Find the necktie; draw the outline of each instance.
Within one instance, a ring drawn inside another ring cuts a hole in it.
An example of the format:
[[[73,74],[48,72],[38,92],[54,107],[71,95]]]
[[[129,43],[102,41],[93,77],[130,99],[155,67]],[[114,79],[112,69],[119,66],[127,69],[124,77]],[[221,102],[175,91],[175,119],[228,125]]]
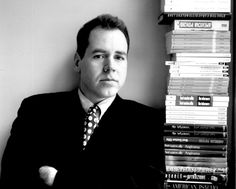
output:
[[[94,130],[98,125],[99,120],[100,108],[95,104],[94,106],[90,107],[85,118],[84,125],[84,136],[83,145],[83,149],[85,149],[85,147],[87,144],[90,138],[94,131]]]

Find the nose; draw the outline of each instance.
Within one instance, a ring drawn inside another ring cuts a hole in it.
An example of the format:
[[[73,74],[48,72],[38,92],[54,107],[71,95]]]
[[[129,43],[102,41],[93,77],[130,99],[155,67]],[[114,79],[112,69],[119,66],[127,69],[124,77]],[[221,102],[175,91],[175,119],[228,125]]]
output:
[[[103,70],[104,72],[108,72],[113,71],[111,72],[115,71],[115,62],[113,58],[109,57],[107,58],[106,58]]]

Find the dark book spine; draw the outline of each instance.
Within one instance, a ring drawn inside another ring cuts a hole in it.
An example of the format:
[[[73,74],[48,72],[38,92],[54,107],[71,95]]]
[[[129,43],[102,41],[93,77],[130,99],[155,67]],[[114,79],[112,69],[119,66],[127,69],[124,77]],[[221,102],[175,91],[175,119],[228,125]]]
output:
[[[227,13],[211,12],[162,12],[158,18],[158,24],[172,24],[175,19],[190,19],[207,20],[230,20],[232,16],[232,14],[231,13]]]
[[[225,187],[219,184],[208,183],[200,182],[199,183],[195,182],[186,182],[182,181],[184,182],[167,182],[165,183],[165,187],[163,188],[168,189],[222,189]]]
[[[210,131],[219,132],[226,132],[227,130],[227,126],[225,125],[206,125],[190,124],[170,124],[166,123],[165,122],[164,129],[169,130],[173,130],[190,131],[202,131],[206,132]]]
[[[221,145],[226,144],[227,140],[226,138],[209,138],[193,137],[184,137],[168,136],[164,136],[164,142],[167,143],[179,143],[186,144],[184,143],[191,144],[208,144]]]
[[[197,181],[208,182],[219,183],[217,184],[226,182],[227,178],[227,175],[225,174],[208,174],[190,173],[178,173],[168,172],[165,174],[165,178],[168,180],[172,180],[187,181]]]
[[[169,155],[184,156],[193,156],[210,157],[227,157],[227,155],[226,151],[219,151],[203,150],[194,150],[178,149],[165,149],[165,155]]]
[[[164,135],[167,136],[181,136],[188,137],[186,136],[191,137],[203,137],[220,138],[226,138],[227,136],[227,132],[213,132],[197,131],[187,131],[171,130],[164,130]]]
[[[164,143],[164,147],[167,149],[181,149],[198,150],[210,150],[215,151],[213,150],[220,151],[225,151],[227,150],[227,146],[226,144],[224,145],[216,145],[200,144],[176,144],[168,143]]]

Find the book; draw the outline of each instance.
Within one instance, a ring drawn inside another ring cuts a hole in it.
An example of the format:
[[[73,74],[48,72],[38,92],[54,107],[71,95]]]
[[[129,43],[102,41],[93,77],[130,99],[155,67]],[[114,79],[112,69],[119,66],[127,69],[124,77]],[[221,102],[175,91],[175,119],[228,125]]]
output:
[[[223,39],[227,39],[226,41],[230,40],[231,31],[197,31],[189,30],[191,31],[185,30],[170,30],[172,31],[168,31],[165,35],[167,40],[168,39],[177,39],[188,40],[188,38],[192,39],[192,40],[197,38],[198,39],[215,39],[219,40]]]
[[[215,102],[229,102],[229,96],[214,96],[206,95],[208,96],[202,95],[173,95],[167,94],[166,97],[166,101],[174,101],[178,104],[180,104],[176,102],[184,101],[191,102],[208,102],[206,103],[210,102],[212,103]]]
[[[193,156],[210,157],[227,157],[227,152],[225,151],[206,150],[195,150],[179,149],[165,149],[165,155],[169,155],[182,156]]]
[[[228,168],[226,167],[222,168],[206,167],[200,167],[184,166],[168,166],[167,164],[166,169],[166,171],[169,172],[180,172],[197,173],[214,173],[212,174],[217,173],[224,174],[228,172]]]
[[[188,115],[197,116],[202,116],[206,115],[206,112],[204,111],[176,111],[166,110],[166,115],[186,115],[190,116]],[[227,116],[227,112],[221,111],[222,112],[210,111],[212,112],[207,112],[208,117],[209,116],[213,116],[218,117],[222,116],[226,117]]]
[[[170,161],[166,160],[165,162],[166,166],[182,166],[199,167],[207,167],[222,168],[226,168],[227,166],[227,161],[223,162],[213,162],[215,161],[209,162],[204,162],[188,161]],[[215,157],[216,156],[212,156],[210,157]],[[207,156],[205,157],[209,157],[210,156]],[[202,156],[204,157],[206,156]]]
[[[168,106],[214,106],[212,107],[217,106],[215,107],[219,106],[228,107],[228,102],[226,101],[214,101],[208,100],[210,101],[194,100],[165,100],[165,105]]]
[[[208,30],[223,31],[229,31],[229,20],[195,20],[191,19],[185,20],[179,20],[175,19],[171,25],[171,29],[174,30],[205,30],[210,31]]]
[[[219,145],[223,145],[227,144],[227,138],[215,138],[199,137],[187,137],[171,136],[163,136],[164,142],[165,143],[186,144],[208,144]]]
[[[176,182],[167,181],[166,183],[165,181],[164,188],[167,189],[224,189],[225,187],[217,183],[214,183],[214,184],[210,182],[199,182],[191,181],[193,182],[187,181],[179,181],[181,182],[175,181]]]
[[[221,183],[225,183],[227,180],[227,174],[210,174],[190,173],[178,173],[180,172],[175,173],[171,172],[167,172],[165,175],[165,179],[168,180],[172,180],[172,181],[176,180],[185,181],[195,181],[206,182]]]
[[[219,53],[185,53],[181,52],[183,53],[179,52],[181,53],[175,53],[171,55],[172,58],[183,57],[199,58],[231,58],[231,53],[221,53],[223,52]]]
[[[211,59],[207,60],[207,59],[200,58],[195,60],[192,59],[179,61],[171,60],[165,61],[165,65],[170,67],[171,69],[171,66],[222,66],[220,67],[225,66],[229,67],[230,61],[231,61],[230,58],[225,58],[222,62],[219,58],[217,59]]]
[[[230,12],[231,10],[231,2],[228,0],[222,0],[218,1],[214,0],[207,0],[203,1],[199,0],[189,0],[191,1],[183,0],[174,0],[176,1],[170,0],[162,0],[161,3],[161,11],[164,12],[189,12],[187,11],[194,12]]]
[[[172,73],[171,72],[170,77],[213,77],[220,78],[229,77],[229,74],[227,73]]]
[[[228,65],[170,65],[169,68],[169,73],[228,73],[229,67]]]
[[[205,111],[206,113],[212,111],[227,111],[227,107],[210,107],[194,106],[166,106],[166,110],[175,110],[184,111],[182,110],[187,111]],[[225,125],[224,123],[223,125]]]
[[[167,136],[182,136],[187,137],[185,136],[194,137],[206,137],[215,138],[213,137],[218,138],[216,137],[222,138],[226,138],[227,136],[227,132],[212,132],[214,131],[209,132],[203,131],[186,131],[172,130],[168,130],[164,129],[164,135]]]
[[[198,125],[192,124],[172,124],[164,123],[164,130],[172,130],[172,129],[176,131],[197,131],[214,132],[226,132],[227,130],[227,125],[212,125],[202,124],[203,125],[198,124],[200,125],[196,124]]]
[[[215,102],[229,102],[229,96],[214,96],[194,95],[168,95],[167,93],[166,98],[166,100],[175,101],[194,101],[198,102],[196,101]]]
[[[211,162],[222,163],[227,162],[227,157],[209,157],[193,156],[178,156],[170,155],[166,155],[165,158],[166,161],[189,161],[194,162],[192,161],[199,162],[204,162],[213,163]]]
[[[161,13],[158,17],[158,24],[166,24],[170,25],[175,19],[189,19],[206,20],[230,20],[232,16],[232,14],[231,13],[227,13],[211,12],[161,12]]]
[[[173,119],[167,118],[166,121],[166,123],[176,123],[191,124],[202,124],[217,125],[215,124],[220,125],[225,125],[227,124],[227,120],[211,120],[201,119],[203,120],[195,119]]]

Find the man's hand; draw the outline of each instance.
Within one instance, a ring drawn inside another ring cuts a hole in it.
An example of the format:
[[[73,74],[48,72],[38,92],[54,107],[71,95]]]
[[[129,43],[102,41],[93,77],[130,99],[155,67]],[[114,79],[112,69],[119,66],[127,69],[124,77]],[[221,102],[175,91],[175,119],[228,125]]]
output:
[[[43,166],[39,168],[39,171],[40,177],[44,182],[46,184],[49,186],[52,186],[57,172],[58,171],[54,168],[49,166]]]

